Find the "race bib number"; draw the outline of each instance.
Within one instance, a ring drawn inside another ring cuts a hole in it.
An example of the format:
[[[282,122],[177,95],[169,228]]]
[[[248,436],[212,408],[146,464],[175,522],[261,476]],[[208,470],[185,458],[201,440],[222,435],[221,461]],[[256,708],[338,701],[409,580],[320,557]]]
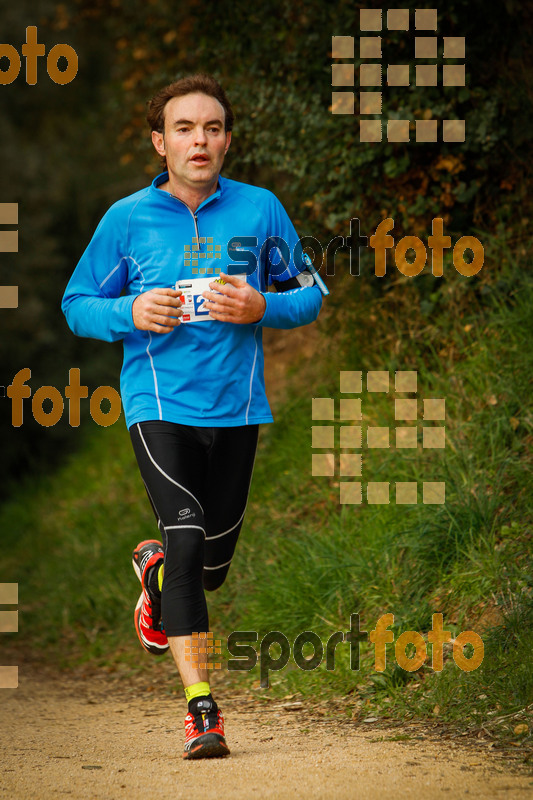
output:
[[[225,283],[222,279],[214,276],[176,281],[175,289],[182,292],[182,313],[181,321],[184,323],[194,322],[215,321],[209,316],[209,312],[205,305],[206,299],[202,296],[204,291],[213,291],[209,284],[214,282]],[[240,279],[246,281],[246,274],[240,274],[235,276]]]

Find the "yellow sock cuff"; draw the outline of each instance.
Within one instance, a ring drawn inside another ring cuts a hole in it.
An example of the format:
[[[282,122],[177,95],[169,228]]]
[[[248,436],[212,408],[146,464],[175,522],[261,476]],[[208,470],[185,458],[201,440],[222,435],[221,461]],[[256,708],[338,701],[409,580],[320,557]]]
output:
[[[191,700],[201,696],[206,696],[210,694],[210,684],[207,682],[199,682],[197,683],[185,688],[185,694],[187,702],[190,702]]]
[[[158,586],[160,591],[162,590],[162,586],[164,573],[164,563],[162,563],[159,569],[158,574]]]

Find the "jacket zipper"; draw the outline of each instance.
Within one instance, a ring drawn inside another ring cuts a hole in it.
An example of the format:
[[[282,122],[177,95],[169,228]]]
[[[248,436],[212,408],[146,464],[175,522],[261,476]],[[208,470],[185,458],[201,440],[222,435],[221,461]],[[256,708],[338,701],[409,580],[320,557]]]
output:
[[[184,205],[193,218],[194,223],[197,242],[199,250],[201,249],[200,237],[198,227],[197,216],[181,199],[171,195],[172,197],[183,205]]]

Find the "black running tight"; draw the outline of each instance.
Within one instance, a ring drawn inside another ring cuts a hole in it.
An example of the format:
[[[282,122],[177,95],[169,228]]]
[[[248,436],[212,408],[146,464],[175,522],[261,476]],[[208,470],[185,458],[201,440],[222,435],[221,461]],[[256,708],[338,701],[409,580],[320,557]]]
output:
[[[214,590],[221,586],[228,572],[244,517],[254,462],[258,433],[258,425],[213,428],[188,426],[164,421],[146,421],[132,425],[129,429],[140,472],[156,517],[165,553],[165,562],[162,590],[162,623],[167,636],[181,636],[209,630],[208,613],[204,590]]]

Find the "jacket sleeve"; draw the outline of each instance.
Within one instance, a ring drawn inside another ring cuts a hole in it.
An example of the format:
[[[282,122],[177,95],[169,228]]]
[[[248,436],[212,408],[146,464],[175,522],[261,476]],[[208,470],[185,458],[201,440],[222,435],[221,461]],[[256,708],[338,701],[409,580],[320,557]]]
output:
[[[281,283],[294,277],[307,268],[300,257],[295,261],[296,246],[299,240],[295,229],[283,206],[273,194],[269,193],[270,201],[268,217],[269,222],[268,237],[274,243],[272,259],[270,247],[262,248],[261,256],[262,260],[261,266],[262,274],[268,276],[265,283],[270,284],[277,282]],[[262,292],[266,302],[265,313],[257,325],[267,327],[287,329],[309,324],[317,318],[322,304],[322,293],[316,284],[309,287],[301,287],[275,293],[266,291]]]
[[[309,324],[317,318],[322,304],[322,294],[317,285],[310,287],[303,287],[286,291],[280,293],[270,292],[262,293],[266,301],[266,309],[262,319],[255,324],[265,327],[288,329]]]
[[[128,282],[131,259],[125,253],[123,242],[126,226],[121,223],[120,216],[113,206],[102,219],[92,239],[81,258],[66,288],[62,302],[62,310],[71,329],[76,335],[110,341],[116,341],[135,330],[132,314],[132,307],[135,295],[119,296]]]

